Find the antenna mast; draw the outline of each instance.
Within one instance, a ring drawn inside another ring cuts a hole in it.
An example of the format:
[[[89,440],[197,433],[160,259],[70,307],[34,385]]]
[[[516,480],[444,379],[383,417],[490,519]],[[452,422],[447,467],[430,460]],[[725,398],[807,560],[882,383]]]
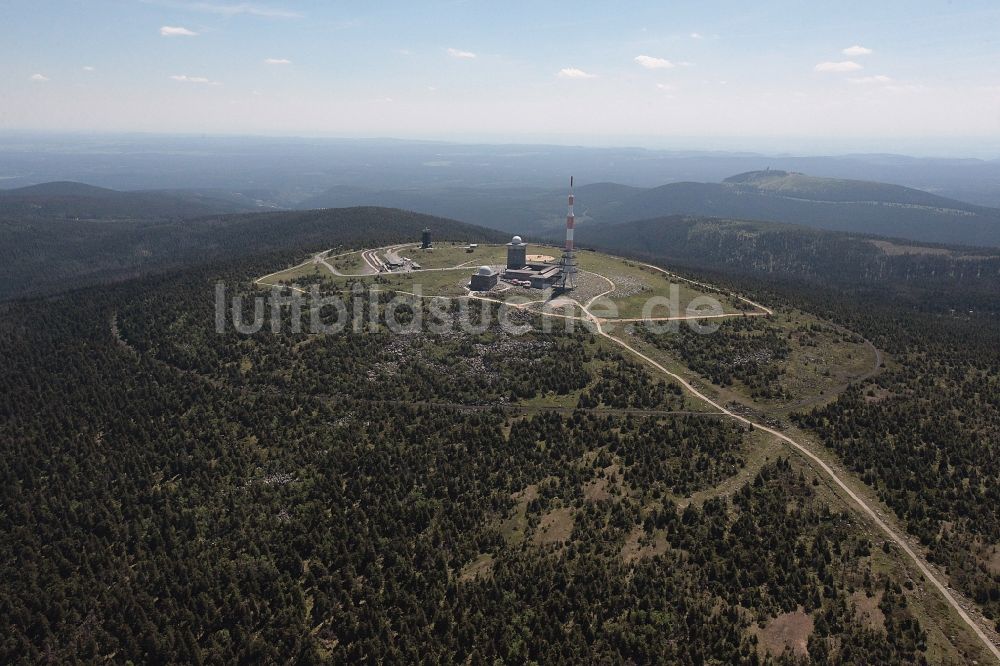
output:
[[[575,220],[574,209],[573,176],[570,180],[570,191],[568,197],[568,208],[566,224],[566,233],[564,250],[561,260],[561,274],[559,286],[563,290],[569,290],[576,287],[577,262],[574,247],[574,232]]]

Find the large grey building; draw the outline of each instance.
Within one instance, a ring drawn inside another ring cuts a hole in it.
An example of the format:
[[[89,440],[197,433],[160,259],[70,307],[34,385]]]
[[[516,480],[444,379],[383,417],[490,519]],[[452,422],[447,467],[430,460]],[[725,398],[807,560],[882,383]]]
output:
[[[557,281],[561,274],[560,265],[541,261],[528,262],[527,244],[523,242],[520,236],[514,236],[512,240],[507,246],[507,264],[503,276],[504,280],[518,284],[518,282],[530,282],[531,288],[543,289]]]

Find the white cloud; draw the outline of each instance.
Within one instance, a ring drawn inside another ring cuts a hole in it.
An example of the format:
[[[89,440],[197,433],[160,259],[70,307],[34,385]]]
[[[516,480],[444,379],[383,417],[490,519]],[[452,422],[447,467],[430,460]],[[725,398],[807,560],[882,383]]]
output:
[[[248,15],[271,18],[299,18],[303,15],[293,11],[256,5],[248,3],[224,4],[219,4],[207,2],[192,2],[177,0],[141,0],[146,4],[150,4],[184,10],[215,14],[226,16]]]
[[[874,75],[872,76],[848,78],[848,81],[855,84],[886,84],[892,82],[892,78],[885,75]]]
[[[95,67],[87,65],[82,67],[83,71],[90,72],[91,72],[95,71]]]
[[[693,32],[691,33],[690,34],[690,38],[693,39],[704,39],[703,35],[697,32]]]
[[[657,83],[656,86],[658,89],[666,91],[671,91],[675,89],[674,86],[667,84],[661,83]]]
[[[646,55],[640,55],[634,58],[634,61],[640,65],[648,69],[669,69],[675,67],[674,63],[662,58],[654,57]]]
[[[162,26],[160,29],[161,36],[169,37],[178,36],[197,36],[198,33],[183,27],[175,26]]]
[[[475,53],[468,51],[461,50],[453,48],[448,48],[447,53],[450,57],[461,59],[474,59],[477,57]]]
[[[29,79],[36,82],[48,82],[50,79],[46,76],[42,74],[37,73],[30,76]]]
[[[272,65],[289,65],[293,63],[289,59],[281,58],[266,58],[264,61],[265,64]]]
[[[182,75],[171,75],[169,78],[175,81],[187,83],[205,84],[212,85],[220,85],[219,82],[213,81],[205,77]]]
[[[595,74],[588,73],[577,68],[563,68],[557,74],[560,78],[577,79],[585,79],[596,78]]]
[[[868,55],[872,53],[872,49],[868,48],[858,45],[854,45],[847,48],[843,49],[842,54],[849,56],[857,56]]]
[[[846,72],[857,71],[863,69],[861,65],[853,61],[842,61],[838,62],[821,62],[814,67],[814,70],[818,72]]]

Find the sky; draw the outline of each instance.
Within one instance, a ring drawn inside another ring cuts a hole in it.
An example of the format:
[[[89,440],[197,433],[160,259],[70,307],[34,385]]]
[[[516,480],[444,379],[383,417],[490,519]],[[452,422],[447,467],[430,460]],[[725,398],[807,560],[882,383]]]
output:
[[[792,149],[811,146],[829,152],[876,152],[903,145],[913,154],[1000,151],[1000,4],[995,0],[840,2],[667,2],[503,1],[374,2],[266,0],[0,0],[0,130],[192,133],[405,138],[720,149]]]

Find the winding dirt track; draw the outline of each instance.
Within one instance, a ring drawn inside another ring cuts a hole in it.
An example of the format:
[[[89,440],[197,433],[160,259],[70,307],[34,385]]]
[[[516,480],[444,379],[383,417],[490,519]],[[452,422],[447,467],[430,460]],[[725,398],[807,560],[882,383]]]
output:
[[[734,413],[717,403],[690,384],[682,377],[672,372],[650,357],[621,340],[603,331],[600,319],[590,314],[588,308],[584,306],[584,311],[596,328],[598,334],[622,347],[651,366],[672,378],[693,395],[725,415],[753,428],[760,430],[776,437],[803,454],[832,479],[841,490],[870,518],[872,522],[907,554],[926,578],[931,581],[948,603],[975,633],[1000,663],[1000,650],[981,628],[966,612],[947,587],[903,538],[892,529],[865,500],[852,490],[831,467],[806,447],[783,433]],[[744,301],[773,314],[770,310],[761,305],[740,297]],[[647,265],[666,274],[683,279],[655,266]]]
[[[682,377],[669,370],[649,356],[604,330],[601,324],[624,320],[606,320],[592,314],[589,309],[598,299],[614,291],[616,287],[614,282],[606,276],[594,273],[609,283],[609,289],[588,300],[586,304],[575,302],[581,307],[585,317],[580,317],[537,310],[531,310],[540,315],[574,319],[590,323],[597,334],[623,348],[652,367],[675,380],[692,395],[715,409],[717,413],[774,436],[806,457],[838,486],[870,520],[910,558],[920,571],[934,586],[948,604],[975,633],[995,659],[1000,663],[1000,649],[964,609],[953,594],[902,536],[892,529],[866,501],[849,487],[836,471],[804,445],[779,431],[728,410],[697,389]],[[731,294],[740,300],[758,309],[755,313],[743,313],[728,316],[773,316],[773,310],[737,294]],[[714,286],[688,279],[654,265],[641,264],[672,278],[715,291]],[[522,309],[529,304],[509,304],[497,299],[469,294],[461,298],[484,300]],[[668,318],[673,319],[700,319],[709,317],[698,314]],[[268,285],[263,280],[283,271],[279,271],[258,279],[255,283]],[[426,298],[446,298],[451,301],[454,297],[434,297],[423,295],[409,294]],[[881,353],[876,349],[877,365],[881,365]]]

